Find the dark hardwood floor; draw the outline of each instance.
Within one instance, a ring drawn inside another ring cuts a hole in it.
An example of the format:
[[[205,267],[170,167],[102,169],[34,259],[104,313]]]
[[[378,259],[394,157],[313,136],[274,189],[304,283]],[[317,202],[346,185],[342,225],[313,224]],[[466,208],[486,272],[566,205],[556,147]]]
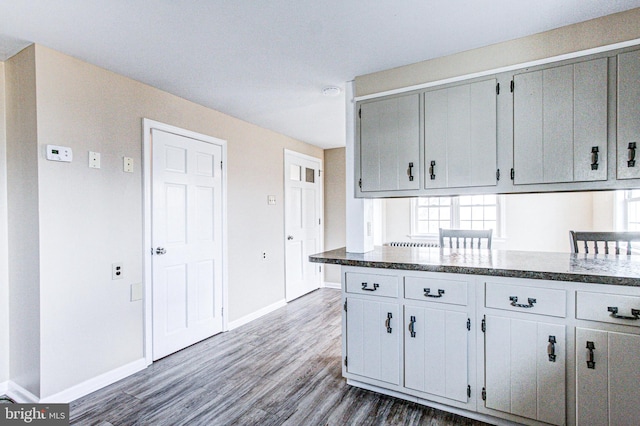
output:
[[[341,314],[340,291],[331,289],[320,289],[289,304],[285,307],[235,330],[217,335],[156,362],[145,370],[75,401],[70,406],[71,424],[108,426],[153,425],[453,425],[479,426],[483,423],[390,397],[348,386],[341,374]]]

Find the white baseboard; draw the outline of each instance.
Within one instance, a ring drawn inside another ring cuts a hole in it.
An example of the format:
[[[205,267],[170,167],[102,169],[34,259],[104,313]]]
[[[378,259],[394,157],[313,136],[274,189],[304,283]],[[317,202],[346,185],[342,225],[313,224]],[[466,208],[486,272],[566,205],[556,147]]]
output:
[[[88,380],[72,387],[50,396],[40,399],[39,403],[67,403],[107,386],[146,368],[147,364],[145,358],[140,359]]]
[[[18,403],[38,403],[39,398],[19,385],[11,381],[8,381],[7,386],[6,395]]]
[[[228,330],[232,330],[248,323],[259,318],[276,310],[287,305],[286,300],[283,299],[277,302],[236,320],[228,322]]]
[[[341,289],[341,283],[339,282],[329,282],[326,281],[323,283],[323,287],[326,288],[337,289]]]

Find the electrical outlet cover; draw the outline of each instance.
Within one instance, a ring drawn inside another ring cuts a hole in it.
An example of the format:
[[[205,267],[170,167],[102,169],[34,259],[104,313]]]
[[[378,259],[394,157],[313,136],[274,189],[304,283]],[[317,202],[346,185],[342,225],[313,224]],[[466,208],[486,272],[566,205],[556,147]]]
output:
[[[100,153],[90,151],[89,154],[89,167],[98,169],[101,167],[100,160]]]
[[[121,279],[124,277],[123,270],[123,265],[122,261],[117,263],[113,263],[112,266],[112,280],[116,280]]]

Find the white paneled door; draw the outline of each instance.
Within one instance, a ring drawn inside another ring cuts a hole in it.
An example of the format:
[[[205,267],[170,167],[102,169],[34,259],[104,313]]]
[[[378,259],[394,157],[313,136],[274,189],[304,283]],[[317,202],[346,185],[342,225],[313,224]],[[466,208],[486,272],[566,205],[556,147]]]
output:
[[[222,312],[222,170],[221,166],[222,148],[218,145],[152,128],[152,258],[153,360],[158,359],[222,331],[223,327]]]
[[[285,150],[285,251],[286,273],[286,300],[290,301],[320,287],[321,280],[320,265],[309,262],[308,257],[323,250],[322,237],[322,201],[321,160],[293,152]]]

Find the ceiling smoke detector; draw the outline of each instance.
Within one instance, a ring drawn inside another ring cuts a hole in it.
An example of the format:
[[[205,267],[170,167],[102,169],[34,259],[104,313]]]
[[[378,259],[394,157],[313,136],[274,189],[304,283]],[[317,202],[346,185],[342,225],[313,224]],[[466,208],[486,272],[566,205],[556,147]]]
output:
[[[341,89],[339,87],[333,86],[327,86],[322,89],[322,95],[332,97],[337,96],[341,93]]]

